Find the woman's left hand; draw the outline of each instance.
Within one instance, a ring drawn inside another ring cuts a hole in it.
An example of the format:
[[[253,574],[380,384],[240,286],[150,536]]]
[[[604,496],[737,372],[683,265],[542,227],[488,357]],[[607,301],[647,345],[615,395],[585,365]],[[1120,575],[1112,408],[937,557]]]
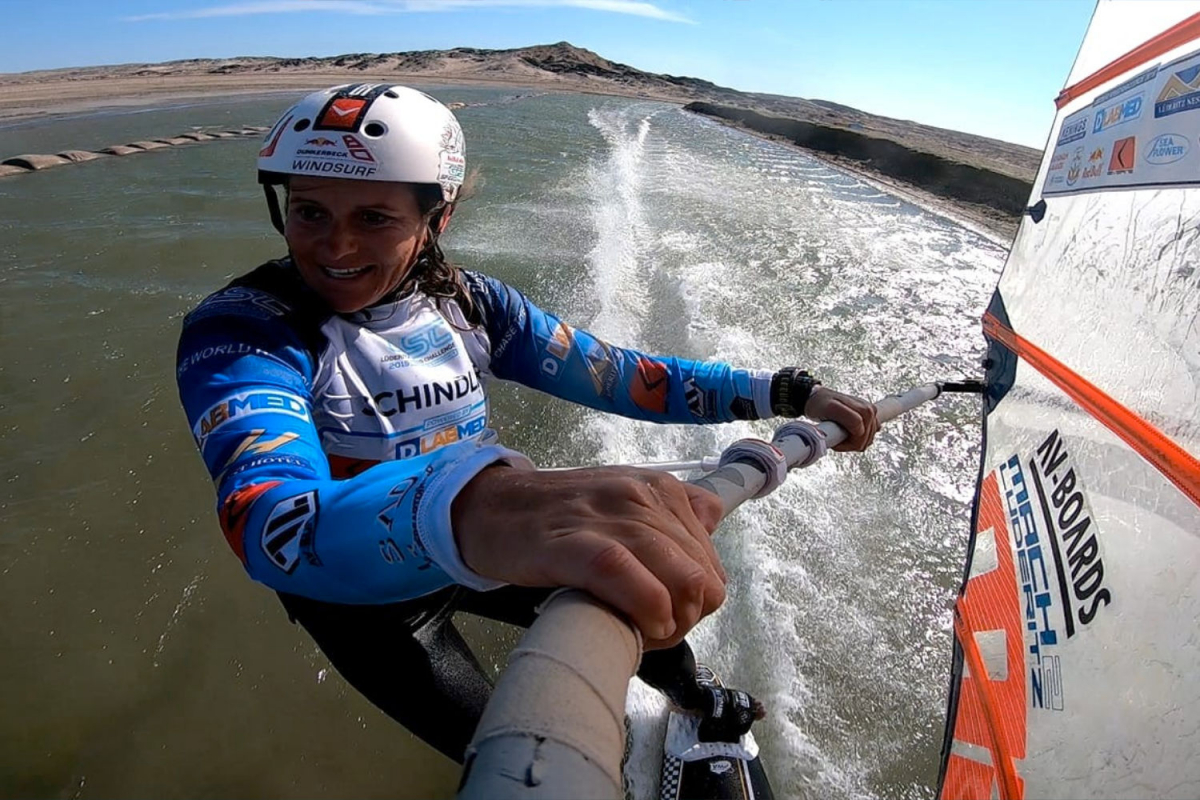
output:
[[[848,437],[832,449],[839,451],[863,451],[871,444],[880,426],[874,405],[868,401],[832,390],[822,386],[816,386],[806,404],[804,414],[811,419],[834,421],[847,432]]]

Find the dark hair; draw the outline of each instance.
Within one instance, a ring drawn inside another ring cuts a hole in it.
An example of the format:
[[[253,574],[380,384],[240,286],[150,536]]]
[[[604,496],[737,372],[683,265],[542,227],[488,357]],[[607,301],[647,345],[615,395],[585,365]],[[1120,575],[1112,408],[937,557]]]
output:
[[[438,227],[444,215],[452,212],[453,204],[442,205],[441,187],[431,184],[413,184],[420,213],[425,217],[429,230],[429,239],[410,271],[395,293],[405,295],[413,286],[438,301],[443,298],[458,303],[470,327],[478,326],[482,321],[480,314],[465,283],[461,270],[447,259],[438,242]]]

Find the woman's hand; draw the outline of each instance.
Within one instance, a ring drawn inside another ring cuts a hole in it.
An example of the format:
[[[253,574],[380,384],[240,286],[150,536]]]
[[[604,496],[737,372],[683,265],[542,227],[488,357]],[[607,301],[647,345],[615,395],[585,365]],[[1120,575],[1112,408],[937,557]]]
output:
[[[806,404],[803,414],[812,419],[833,421],[842,427],[848,434],[847,438],[833,449],[837,451],[863,451],[871,444],[880,426],[874,405],[864,400],[834,391],[823,386],[816,386]]]
[[[562,471],[523,471],[495,466],[480,473],[459,493],[452,506],[452,526],[462,559],[470,569],[485,577],[525,586],[568,586],[582,589],[627,615],[642,632],[648,649],[678,644],[696,623],[724,603],[726,576],[709,538],[723,513],[717,496],[661,472],[627,467],[607,467]]]

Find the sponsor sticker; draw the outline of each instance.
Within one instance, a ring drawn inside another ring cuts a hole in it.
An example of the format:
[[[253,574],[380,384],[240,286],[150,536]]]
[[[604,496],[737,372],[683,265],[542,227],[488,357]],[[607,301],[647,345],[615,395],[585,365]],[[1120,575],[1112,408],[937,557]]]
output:
[[[1098,147],[1092,150],[1088,158],[1087,166],[1083,170],[1081,177],[1084,181],[1101,176],[1104,168],[1104,148]]]
[[[1066,175],[1065,171],[1070,153],[1069,151],[1063,150],[1054,154],[1050,162],[1047,174],[1047,183],[1052,186],[1064,183]]]
[[[344,134],[342,137],[343,142],[350,156],[355,159],[367,162],[375,162],[375,159],[366,144],[351,134]]]
[[[1187,137],[1174,133],[1168,133],[1157,136],[1148,146],[1144,158],[1147,163],[1158,165],[1173,163],[1180,160],[1186,156],[1190,148],[1190,143]]]
[[[456,125],[448,122],[443,129],[440,145],[438,183],[447,191],[453,191],[465,180],[465,162],[462,133],[460,128]]]
[[[318,117],[317,121],[313,126],[313,130],[326,130],[357,131],[360,122],[370,104],[370,100],[358,97],[334,97],[327,104]]]
[[[1098,109],[1095,113],[1092,131],[1094,134],[1140,118],[1143,104],[1144,93],[1140,93],[1132,97]]]
[[[294,115],[289,115],[279,122],[275,129],[269,132],[265,140],[265,146],[259,152],[259,157],[264,158],[270,157],[274,154],[281,136],[286,129],[288,125],[294,117]]]
[[[1136,137],[1130,136],[1115,141],[1109,162],[1107,171],[1109,175],[1133,172],[1136,160]]]
[[[1108,101],[1121,95],[1132,89],[1152,81],[1156,78],[1159,72],[1159,67],[1157,65],[1131,79],[1130,79],[1099,96],[1093,103],[1093,107],[1109,102]]]
[[[1068,186],[1074,186],[1078,181],[1082,173],[1083,155],[1083,147],[1077,147],[1072,155],[1066,176],[1066,182]]]
[[[1173,73],[1164,84],[1157,97],[1154,108],[1154,117],[1159,118],[1200,108],[1200,64],[1195,64]]]
[[[1060,147],[1083,138],[1087,134],[1088,124],[1088,115],[1084,114],[1076,119],[1065,119],[1063,125],[1056,143],[1056,147]]]
[[[293,159],[292,166],[293,171],[316,174],[330,174],[364,178],[375,174],[377,167],[369,167],[364,164],[356,164],[337,161],[329,161],[313,159]]]

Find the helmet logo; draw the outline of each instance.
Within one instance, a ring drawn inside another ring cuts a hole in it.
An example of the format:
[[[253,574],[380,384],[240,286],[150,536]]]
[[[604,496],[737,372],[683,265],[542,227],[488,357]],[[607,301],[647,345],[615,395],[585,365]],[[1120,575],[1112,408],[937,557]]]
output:
[[[353,97],[335,97],[323,110],[313,128],[315,130],[334,130],[353,131],[357,130],[362,117],[370,103],[369,99]]]
[[[367,146],[356,137],[350,134],[344,134],[342,138],[345,145],[351,157],[361,161],[374,162],[375,160]]]
[[[269,140],[267,145],[260,150],[258,156],[261,158],[267,158],[273,155],[282,134],[293,117],[293,115],[289,115],[283,119],[273,132],[269,133]]]
[[[306,140],[305,144],[321,147],[329,147],[336,146],[336,141],[324,137],[319,137]]]

